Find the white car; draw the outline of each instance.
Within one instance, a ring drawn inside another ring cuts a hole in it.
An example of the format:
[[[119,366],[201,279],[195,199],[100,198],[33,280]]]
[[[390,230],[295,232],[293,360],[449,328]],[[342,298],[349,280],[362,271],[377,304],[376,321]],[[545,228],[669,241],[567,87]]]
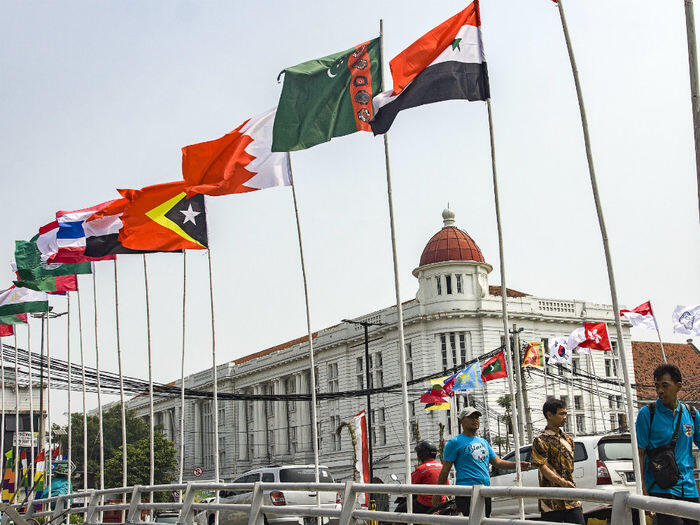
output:
[[[304,482],[315,482],[315,472],[314,465],[284,465],[265,467],[248,471],[235,478],[232,483],[244,483],[267,482],[273,483]],[[316,492],[304,491],[288,491],[264,490],[263,495],[263,505],[273,505],[278,506],[287,505],[316,507]],[[316,525],[316,518],[299,516],[264,515],[265,525]],[[229,490],[220,492],[220,503],[227,503],[248,504],[252,503],[253,491],[246,489],[241,491]],[[219,525],[247,525],[249,511],[220,511]],[[340,509],[340,494],[336,492],[322,491],[320,495],[321,508]],[[196,519],[197,525],[213,525],[215,521],[214,511],[206,511],[197,515]],[[319,483],[333,483],[334,481],[327,467],[319,466]],[[337,519],[323,518],[323,524],[337,523]]]
[[[620,435],[592,436],[582,436],[575,438],[574,465],[574,478],[577,488],[615,489],[624,487],[632,491],[636,490],[633,467],[631,442],[629,434]],[[518,500],[510,498],[494,498],[492,502],[492,516],[513,516],[518,514]],[[491,486],[515,486],[515,472],[494,469],[491,476]],[[584,514],[590,517],[602,517],[609,513],[609,507],[599,503],[583,501],[582,505]],[[539,486],[538,471],[535,467],[523,473],[523,486],[534,487]],[[540,515],[537,499],[524,499],[526,517],[536,517]],[[531,462],[531,444],[520,448],[520,460]],[[502,458],[513,462],[514,451]]]

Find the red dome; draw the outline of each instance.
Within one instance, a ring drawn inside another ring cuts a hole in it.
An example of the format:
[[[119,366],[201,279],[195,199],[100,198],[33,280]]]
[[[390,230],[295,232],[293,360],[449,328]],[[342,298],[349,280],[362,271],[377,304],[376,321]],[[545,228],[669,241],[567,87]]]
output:
[[[481,250],[472,238],[465,232],[453,225],[454,223],[454,213],[450,210],[444,210],[443,215],[445,226],[429,240],[421,255],[419,266],[435,263],[449,261],[473,261],[485,263]]]

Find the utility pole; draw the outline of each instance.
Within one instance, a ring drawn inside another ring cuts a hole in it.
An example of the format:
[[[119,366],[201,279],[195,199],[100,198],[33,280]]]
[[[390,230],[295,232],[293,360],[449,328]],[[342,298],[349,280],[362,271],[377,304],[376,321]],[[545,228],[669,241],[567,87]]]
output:
[[[371,398],[370,389],[370,384],[371,378],[369,360],[369,339],[368,330],[369,326],[380,326],[385,323],[380,323],[365,321],[358,321],[343,319],[342,322],[363,326],[364,332],[365,375],[366,387],[366,407],[367,427],[368,439],[369,473],[370,483],[372,483],[373,477],[373,460],[372,425]]]

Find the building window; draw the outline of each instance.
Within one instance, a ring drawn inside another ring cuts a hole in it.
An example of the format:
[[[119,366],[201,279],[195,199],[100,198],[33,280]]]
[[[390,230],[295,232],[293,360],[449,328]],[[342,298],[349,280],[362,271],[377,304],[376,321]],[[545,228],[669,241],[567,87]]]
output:
[[[610,409],[613,409],[614,407],[614,396],[610,395],[608,397],[608,404]]]
[[[559,363],[555,366],[557,366],[557,372],[559,376],[563,376],[564,374],[564,369],[562,365],[562,364]]]
[[[457,293],[461,294],[462,293],[463,293],[462,279],[462,275],[460,274],[456,274],[455,276]]]
[[[586,432],[584,415],[582,414],[577,414],[576,417],[576,427],[577,433],[581,434]]]
[[[445,276],[446,288],[446,293],[448,294],[452,294],[452,280],[451,275],[447,275]]]
[[[372,410],[372,441],[374,445],[385,445],[386,443],[385,409],[383,408]]]
[[[340,416],[336,413],[330,417],[331,431],[331,451],[336,452],[341,450],[341,435],[336,431],[339,426],[341,422]]]
[[[618,413],[617,416],[618,424],[618,428],[620,432],[624,432],[628,430],[627,428],[626,415],[627,414],[622,413]]]
[[[579,395],[580,396],[574,396],[574,406],[576,410],[582,410],[583,408],[583,397]]]
[[[295,377],[292,376],[286,379],[286,394],[296,394],[296,382]],[[296,401],[287,401],[288,408],[288,412],[296,412]]]
[[[220,468],[224,468],[225,464],[225,460],[226,444],[225,436],[221,435],[219,437],[219,462]]]
[[[321,421],[317,421],[317,438],[318,450],[320,454],[323,450],[323,427]]]
[[[617,422],[617,418],[616,414],[609,414],[611,431],[613,431],[617,430],[616,428]]]
[[[610,358],[612,359],[605,359],[605,369],[606,377],[617,377],[617,367],[614,358]]]
[[[338,365],[338,363],[329,363],[327,367],[328,379],[328,392],[338,392],[339,390]]]
[[[295,454],[297,451],[297,426],[290,426],[289,431],[289,448],[290,454]]]
[[[623,407],[622,396],[615,396],[616,402],[616,407],[617,409],[621,409]]]
[[[573,360],[572,358],[572,370],[574,374],[578,373],[580,366],[580,361],[578,358],[574,358]]]
[[[377,352],[369,356],[370,385],[368,386],[371,388],[379,388],[383,387],[383,365],[382,356],[381,352]]]
[[[359,391],[364,389],[364,360],[361,356],[356,359],[356,387]]]
[[[447,341],[446,334],[440,334],[441,347],[442,363],[442,369],[445,370],[448,368]]]
[[[463,332],[459,334],[459,351],[460,363],[462,364],[467,362],[466,339],[466,334]]]
[[[568,408],[570,408],[568,396],[561,396],[561,400],[565,405]]]
[[[407,380],[409,381],[413,380],[413,374],[412,351],[412,346],[410,342],[405,345],[406,364],[406,368]]]
[[[442,277],[438,275],[436,276],[435,276],[437,288],[437,295],[441,295],[442,293],[441,278]]]

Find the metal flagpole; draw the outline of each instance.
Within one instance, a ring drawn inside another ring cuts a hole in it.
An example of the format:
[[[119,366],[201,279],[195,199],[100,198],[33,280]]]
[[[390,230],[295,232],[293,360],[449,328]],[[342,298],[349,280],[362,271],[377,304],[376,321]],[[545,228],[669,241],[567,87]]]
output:
[[[567,386],[569,395],[569,408],[575,407],[574,399],[573,382],[573,361],[570,365],[569,377],[569,381]],[[574,438],[578,435],[577,434],[576,421],[574,417],[574,421],[571,427],[571,433]]]
[[[637,437],[634,419],[633,397],[624,344],[617,293],[607,233],[602,210],[594,167],[586,114],[576,63],[564,11],[563,0],[558,0],[557,4],[571,64],[580,112],[591,185],[604,249],[616,327],[617,339],[620,351],[627,401],[627,415],[633,452],[637,449]],[[640,495],[642,493],[641,476],[641,471],[638,454],[632,454],[637,491]],[[640,511],[640,520],[643,520],[643,511]]]
[[[71,342],[70,333],[71,324],[70,323],[70,292],[66,292],[67,306],[67,360],[68,364],[67,377],[68,384],[67,399],[67,462],[67,473],[68,493],[71,493],[72,481],[72,419],[71,404],[72,382]],[[69,525],[69,515],[66,515],[66,524]],[[68,509],[71,505],[71,500],[67,501]],[[31,389],[30,391],[30,400],[31,398]],[[30,382],[31,384],[31,375]],[[33,475],[32,480],[33,483]]]
[[[665,364],[666,362],[667,364],[667,358],[665,353],[663,344],[662,339],[660,333],[659,327],[657,322],[656,317],[653,313],[653,309],[652,312],[652,317],[653,317],[656,330],[660,345],[662,356]],[[686,6],[688,1],[689,0],[686,0]],[[691,2],[692,4],[692,0],[690,0]],[[700,166],[699,164],[699,168],[700,170]],[[700,172],[699,170],[699,174],[700,176]]]
[[[312,441],[312,448],[314,456],[314,470],[315,482],[319,484],[319,462],[318,439],[316,390],[316,378],[312,328],[311,330],[310,307],[307,274],[303,249],[301,229],[300,224],[296,191],[293,177],[291,159],[291,155],[288,151],[287,156],[288,168],[292,192],[298,238],[301,265],[305,299],[305,305],[309,351],[310,375],[310,382],[309,389],[311,393],[311,419]],[[320,494],[317,490],[316,497],[317,506],[320,506]]]
[[[118,274],[117,259],[113,260],[114,279],[115,295],[115,311],[116,339],[120,392],[121,425],[122,449],[122,486],[126,488],[127,484],[128,460],[127,445],[126,414],[124,392],[122,354],[120,340],[120,323],[119,306],[118,283]],[[122,502],[126,504],[126,493],[122,493]],[[122,521],[125,513],[122,510]]]
[[[32,361],[31,340],[31,329],[29,321],[30,317],[28,315],[27,326],[27,339],[28,363],[29,391],[28,389],[29,399],[30,423],[30,431],[31,435],[30,446],[31,482],[34,483],[35,471],[35,458],[34,435],[34,426],[33,393]],[[4,423],[1,427],[4,429]],[[4,435],[4,431],[0,432]]]
[[[505,260],[500,208],[496,162],[494,128],[491,101],[489,97],[486,101],[487,105],[491,153],[493,187],[499,249],[501,284],[502,319],[504,331],[506,363],[508,370],[508,384],[512,407],[511,414],[514,442],[516,452],[516,458],[519,458],[519,452],[521,443],[520,439],[518,415],[513,374],[520,372],[514,368],[512,357],[508,323],[507,302],[507,293],[505,271]],[[522,486],[522,474],[520,462],[515,460],[516,470],[516,481],[518,487]],[[519,505],[520,517],[524,520],[524,500],[519,497]]]
[[[213,279],[211,249],[207,248],[209,278],[210,298],[211,323],[212,339],[212,355],[213,407],[214,441],[214,454],[215,480],[218,484],[220,480],[219,439],[218,404],[218,383],[216,363],[216,346],[215,323],[214,297],[213,290]],[[220,515],[217,512],[217,521]],[[217,502],[219,497],[217,490]]]
[[[685,10],[687,41],[688,47],[689,69],[691,96],[691,103],[693,119],[695,151],[696,155],[696,172],[698,187],[698,200],[700,209],[700,89],[698,85],[698,77],[697,50],[694,15],[693,0],[685,0]]]
[[[86,388],[86,381],[84,355],[83,335],[82,312],[80,297],[80,287],[77,291],[78,311],[79,337],[80,358],[81,364],[82,392],[83,431],[83,490],[87,490],[88,486],[88,477],[87,432],[88,429],[87,424]]]
[[[18,351],[16,330],[13,330],[14,334],[15,364],[14,380],[15,388],[15,413],[14,454],[14,459],[15,481],[14,492],[12,496],[12,501],[14,501],[19,489],[17,485],[19,480],[18,474],[19,470],[19,460],[20,462],[19,453],[19,389],[18,366]],[[4,426],[2,430],[4,433]]]
[[[603,421],[602,423],[603,431],[606,432],[606,425],[601,396],[600,394],[598,377],[595,371],[594,359],[589,352],[588,356],[590,364],[592,375],[596,378],[595,382],[596,386],[596,394],[595,394],[598,399],[600,411],[601,416]]]
[[[588,380],[588,386],[589,400],[591,409],[593,428],[593,433],[597,435],[597,420],[595,412],[595,397],[593,385],[593,377],[591,373],[591,368],[590,363],[592,362],[590,350],[586,355],[587,360],[588,364],[587,370]],[[585,407],[584,409],[584,415],[585,413]],[[602,410],[601,413],[602,416]]]
[[[47,370],[47,419],[48,457],[46,460],[47,469],[45,474],[48,485],[48,497],[51,497],[52,493],[51,485],[52,479],[53,444],[52,437],[51,399],[51,369],[50,346],[50,312],[46,312],[46,348]]]
[[[154,436],[154,412],[153,389],[152,364],[151,329],[150,314],[150,304],[148,278],[147,263],[147,258],[145,252],[142,256],[143,262],[145,290],[146,310],[147,334],[147,348],[148,366],[149,388],[149,432],[150,448],[149,459],[150,463],[149,476],[149,481],[150,485],[155,485],[155,465]],[[153,493],[151,490],[149,499],[153,504]]]
[[[96,363],[97,385],[98,413],[99,454],[100,474],[100,490],[104,489],[104,448],[103,425],[103,412],[101,398],[101,384],[99,358],[98,320],[97,294],[96,283],[96,264],[93,263],[93,300],[94,304],[95,338],[95,347]]]
[[[396,237],[396,229],[394,215],[388,136],[388,132],[383,135],[387,187],[387,196],[389,213],[395,292],[400,363],[400,377],[402,396],[404,432],[404,454],[405,482],[410,484],[411,476],[411,460],[410,417],[408,399],[407,382],[406,355],[403,320],[403,307],[401,302]],[[383,20],[380,20],[380,73],[381,91],[384,87],[383,76],[384,41],[383,36]],[[407,513],[413,513],[413,498],[408,494],[407,499]]]
[[[185,409],[185,361],[186,339],[186,303],[187,267],[186,250],[183,250],[183,288],[182,311],[182,345],[181,368],[181,381],[180,404],[180,427],[179,431],[180,439],[179,474],[178,483],[182,484],[183,480],[184,464],[184,450],[185,452],[184,439]],[[182,501],[182,491],[180,491],[180,498]]]

